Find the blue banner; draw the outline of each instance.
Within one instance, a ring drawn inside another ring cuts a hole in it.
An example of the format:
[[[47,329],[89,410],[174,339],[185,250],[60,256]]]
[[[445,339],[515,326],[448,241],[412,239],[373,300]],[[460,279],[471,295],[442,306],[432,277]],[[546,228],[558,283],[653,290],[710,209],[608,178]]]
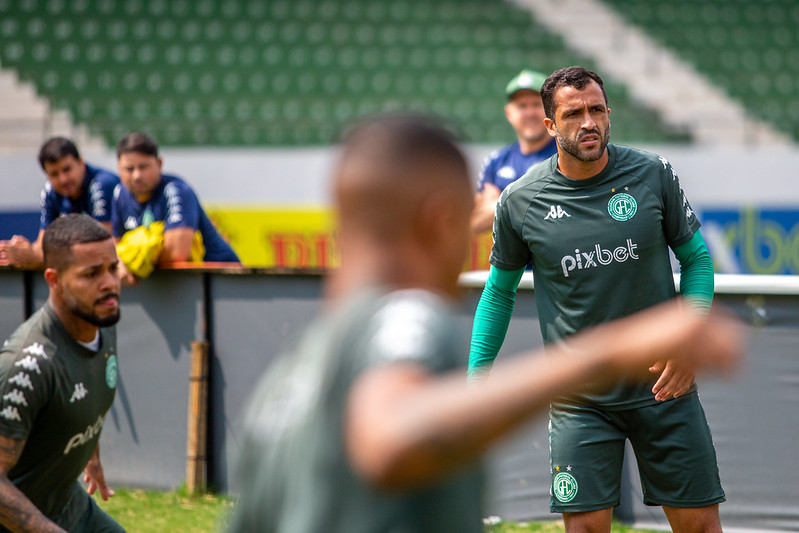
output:
[[[766,274],[799,274],[799,209],[765,209],[754,207],[745,207],[736,209],[701,209],[702,233],[710,250],[718,273]]]

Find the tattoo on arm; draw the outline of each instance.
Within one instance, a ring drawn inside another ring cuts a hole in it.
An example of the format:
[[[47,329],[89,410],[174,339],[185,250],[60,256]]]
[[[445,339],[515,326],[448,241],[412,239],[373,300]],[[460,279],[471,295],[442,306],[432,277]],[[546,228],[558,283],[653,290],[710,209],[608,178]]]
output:
[[[10,530],[24,532],[64,532],[61,528],[47,518],[9,479],[8,474],[18,461],[26,441],[0,436],[0,522]]]

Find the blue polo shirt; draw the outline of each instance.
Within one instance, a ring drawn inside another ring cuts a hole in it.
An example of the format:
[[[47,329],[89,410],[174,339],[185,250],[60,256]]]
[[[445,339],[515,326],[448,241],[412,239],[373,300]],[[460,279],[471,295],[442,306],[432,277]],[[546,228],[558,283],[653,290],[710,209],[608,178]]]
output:
[[[114,191],[112,226],[114,238],[120,238],[126,232],[134,229],[139,226],[156,221],[163,221],[165,231],[175,228],[188,227],[200,231],[205,249],[204,262],[239,262],[239,258],[228,243],[220,235],[206,214],[194,192],[187,183],[177,176],[162,175],[160,184],[156,187],[150,199],[144,203],[139,203],[126,187],[120,183]]]
[[[477,192],[482,191],[486,182],[494,185],[501,191],[526,173],[528,169],[538,162],[545,160],[557,153],[557,143],[554,136],[549,143],[540,150],[527,154],[522,154],[518,140],[514,143],[491,153],[486,159],[477,184]]]
[[[54,220],[62,215],[77,213],[87,214],[101,222],[109,222],[111,218],[111,207],[114,188],[119,184],[118,176],[106,170],[86,164],[86,170],[80,195],[76,200],[56,193],[49,181],[46,182],[41,193],[41,206],[40,229],[44,229]]]

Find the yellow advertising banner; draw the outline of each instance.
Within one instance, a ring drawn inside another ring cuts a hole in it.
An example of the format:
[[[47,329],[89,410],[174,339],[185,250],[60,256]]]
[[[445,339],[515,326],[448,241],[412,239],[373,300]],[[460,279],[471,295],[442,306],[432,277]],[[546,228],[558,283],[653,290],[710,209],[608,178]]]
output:
[[[207,206],[206,211],[222,235],[227,239],[239,256],[243,264],[250,267],[270,267],[308,269],[321,269],[334,268],[339,265],[340,255],[336,244],[334,212],[330,209],[316,208],[289,208]],[[492,241],[490,232],[472,239],[470,256],[463,270],[487,270]]]

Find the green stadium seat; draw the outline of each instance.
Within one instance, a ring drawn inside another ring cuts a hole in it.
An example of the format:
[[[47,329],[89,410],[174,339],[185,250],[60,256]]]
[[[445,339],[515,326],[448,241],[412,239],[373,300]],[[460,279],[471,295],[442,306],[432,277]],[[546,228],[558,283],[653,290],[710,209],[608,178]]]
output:
[[[501,143],[513,138],[502,112],[504,83],[524,66],[547,71],[569,64],[588,63],[565,48],[562,41],[513,5],[486,0],[397,0],[389,3],[360,0],[274,0],[267,2],[212,0],[11,0],[0,3],[0,60],[5,68],[13,68],[56,106],[68,110],[91,131],[103,135],[111,146],[126,132],[135,129],[149,131],[165,145],[271,145],[329,143],[345,123],[361,115],[392,109],[436,112],[458,123],[473,142]],[[657,117],[636,106],[621,91],[615,90],[614,115],[625,128],[615,128],[621,141],[630,132],[660,139],[685,139],[662,126]],[[795,38],[783,30],[769,41],[772,45]],[[782,93],[792,85],[785,80],[776,80],[773,89]],[[770,64],[778,62],[764,51],[757,57]],[[672,10],[675,18],[683,16],[681,8]],[[789,18],[789,10],[783,5],[781,12]],[[724,8],[714,9],[722,19]]]

